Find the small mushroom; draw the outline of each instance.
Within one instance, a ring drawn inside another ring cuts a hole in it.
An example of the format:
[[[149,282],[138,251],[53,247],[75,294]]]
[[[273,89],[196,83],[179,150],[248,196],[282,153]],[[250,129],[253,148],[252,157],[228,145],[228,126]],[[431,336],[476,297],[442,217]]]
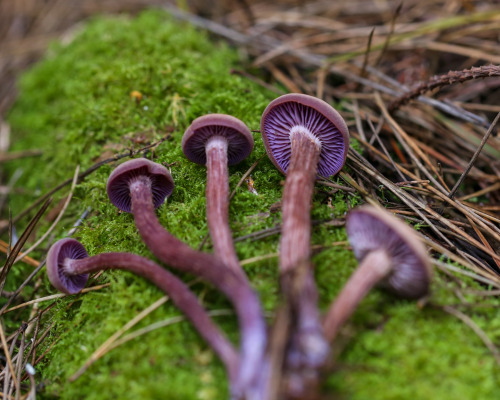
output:
[[[317,98],[301,94],[286,94],[272,101],[265,110],[261,119],[261,132],[268,156],[276,167],[283,173],[287,175],[282,200],[282,233],[280,245],[280,269],[282,277],[286,277],[292,271],[300,265],[307,264],[309,268],[303,287],[302,294],[297,296],[295,305],[297,317],[296,335],[301,362],[312,367],[320,365],[324,360],[328,352],[328,346],[324,340],[317,305],[317,291],[312,274],[310,241],[311,237],[311,220],[310,213],[314,184],[318,174],[325,176],[335,175],[342,167],[347,155],[349,136],[346,124],[338,112],[325,102]],[[287,280],[282,278],[282,285],[286,291]]]
[[[146,279],[153,283],[172,299],[174,303],[187,317],[206,341],[212,348],[226,366],[229,376],[234,376],[238,367],[238,355],[231,344],[212,321],[205,310],[200,304],[197,298],[183,282],[168,271],[149,259],[130,253],[105,253],[89,257],[85,247],[75,239],[67,238],[58,241],[50,247],[47,257],[47,274],[52,285],[61,292],[68,294],[74,294],[83,289],[88,279],[89,273],[110,269],[119,269],[129,271]]]
[[[132,213],[132,200],[131,191],[141,192],[144,186],[149,188],[152,193],[152,202],[155,209],[163,204],[166,198],[170,196],[174,188],[174,183],[170,172],[162,165],[143,158],[138,158],[123,163],[113,170],[108,179],[107,186],[107,193],[110,200],[117,208],[128,213]],[[140,213],[143,210],[136,210]]]
[[[173,184],[170,174],[165,167],[145,159],[135,159],[123,163],[112,172],[108,180],[107,191],[111,202],[122,211],[132,212],[136,226],[143,240],[155,256],[173,268],[199,276],[207,280],[224,293],[234,305],[239,319],[241,334],[241,344],[240,371],[237,380],[232,387],[236,391],[245,390],[258,373],[263,359],[266,345],[266,326],[259,300],[256,294],[245,279],[225,265],[222,261],[212,255],[194,250],[175,237],[162,226],[155,215],[155,207],[159,206],[170,192]]]
[[[360,302],[375,285],[379,284],[403,298],[418,299],[428,294],[430,282],[431,269],[428,255],[418,236],[415,231],[383,209],[370,206],[364,206],[351,211],[348,215],[346,222],[346,228],[350,243],[356,257],[360,264],[330,307],[325,317],[324,324],[325,335],[329,341],[333,341],[339,330],[352,314]]]
[[[182,141],[182,149],[187,158],[193,162],[206,166],[207,170],[206,200],[207,216],[207,222],[216,255],[238,274],[244,275],[235,251],[231,231],[229,225],[229,186],[228,165],[233,165],[241,161],[251,153],[254,142],[251,132],[243,122],[233,116],[222,114],[208,114],[195,119],[185,132]]]

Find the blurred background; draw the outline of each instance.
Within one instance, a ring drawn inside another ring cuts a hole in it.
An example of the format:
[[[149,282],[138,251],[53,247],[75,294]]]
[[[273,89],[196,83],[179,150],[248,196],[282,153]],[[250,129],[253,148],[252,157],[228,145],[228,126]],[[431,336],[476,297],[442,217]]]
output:
[[[337,70],[356,70],[363,59],[370,39],[371,51],[368,66],[376,67],[400,83],[409,84],[423,80],[434,74],[486,63],[500,63],[500,51],[498,40],[500,24],[498,0],[353,0],[348,2],[285,0],[266,1],[254,0],[219,0],[215,1],[195,0],[166,1],[158,0],[0,0],[0,116],[4,116],[15,98],[15,77],[42,55],[50,42],[57,39],[70,40],[72,32],[85,20],[97,14],[134,14],[147,7],[173,7],[241,32],[246,43],[236,43],[256,57],[254,64],[267,70],[290,89],[304,90],[303,80],[308,77],[298,77],[296,68],[308,67],[323,63],[323,58],[307,59],[308,55],[327,57]],[[500,99],[490,91],[500,84],[498,79],[476,84],[460,96],[460,101],[471,99],[480,89],[483,102],[497,104]]]

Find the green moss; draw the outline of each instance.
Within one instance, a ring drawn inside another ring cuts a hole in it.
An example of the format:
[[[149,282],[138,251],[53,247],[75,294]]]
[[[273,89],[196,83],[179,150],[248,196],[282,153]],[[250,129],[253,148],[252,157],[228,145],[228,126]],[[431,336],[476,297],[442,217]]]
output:
[[[211,112],[229,113],[241,119],[252,129],[258,129],[261,112],[274,95],[247,79],[230,73],[232,67],[242,68],[237,53],[224,44],[211,42],[206,35],[185,24],[175,23],[164,13],[149,11],[135,18],[96,18],[67,45],[54,44],[45,59],[22,77],[19,98],[9,117],[15,140],[14,149],[41,148],[44,156],[8,164],[10,172],[22,167],[24,192],[11,199],[14,216],[51,187],[72,176],[77,163],[85,170],[101,156],[119,153],[143,138],[152,142],[172,130],[172,138],[154,151],[155,160],[170,164],[177,188],[167,204],[158,209],[159,220],[174,234],[197,249],[207,235],[204,194],[205,169],[186,161],[179,146],[183,131],[193,118]],[[64,298],[44,317],[42,326],[57,322],[37,354],[53,346],[36,370],[46,386],[41,396],[65,399],[164,399],[222,399],[228,395],[223,368],[187,322],[181,322],[130,341],[97,361],[82,377],[71,383],[67,380],[107,338],[162,295],[156,288],[130,274],[115,271],[106,273],[90,284],[109,282],[111,287],[83,295]],[[340,357],[338,370],[327,379],[324,390],[330,396],[353,399],[481,399],[498,397],[498,369],[491,355],[471,329],[452,316],[431,307],[420,309],[413,303],[399,301],[376,290],[365,299],[348,327],[352,335]],[[77,234],[92,255],[107,251],[128,251],[151,256],[140,240],[130,215],[117,212],[106,199],[105,182],[114,165],[105,165],[79,184],[69,209],[55,233],[62,238],[87,206],[93,211]],[[231,206],[231,222],[236,238],[274,226],[280,221],[279,213],[270,213],[270,207],[280,200],[282,177],[265,156],[264,146],[256,133],[256,146],[252,157],[231,169],[231,188],[255,161],[260,160],[252,175],[258,195],[248,192],[245,184],[238,189]],[[330,248],[314,256],[322,308],[327,307],[357,264],[351,253],[343,247]],[[244,267],[267,310],[273,310],[278,298],[276,258],[267,258]],[[360,199],[340,192],[330,195],[322,187],[315,195],[312,217],[319,221],[342,215]],[[499,300],[489,299],[490,308],[464,309],[494,340],[500,340]],[[240,259],[276,253],[280,237],[276,235],[257,240],[247,239],[235,243]],[[313,245],[326,245],[346,239],[345,231],[322,223],[313,228]],[[459,302],[453,294],[457,284],[438,274],[432,302],[442,304]],[[207,285],[199,283],[193,287],[208,309],[229,308],[228,301]],[[177,315],[178,311],[168,302],[139,323],[136,328]],[[217,321],[236,342],[237,323],[233,316],[217,317]],[[14,288],[26,270],[13,270],[6,289]],[[140,103],[131,100],[130,94],[135,89],[144,95]],[[479,287],[474,282],[464,281],[462,289]],[[44,291],[55,293],[45,278]],[[19,321],[7,319],[7,326],[18,326]],[[210,252],[209,241],[202,249]],[[65,193],[56,195],[58,201]]]
[[[480,340],[472,335],[470,328],[457,322],[456,318],[436,310],[419,310],[414,304],[399,304],[384,312],[386,320],[380,321],[377,329],[366,330],[357,335],[344,353],[342,370],[329,380],[329,389],[349,394],[348,398],[393,399],[427,399],[431,398],[448,399],[484,399],[496,396],[499,392],[498,366]]]

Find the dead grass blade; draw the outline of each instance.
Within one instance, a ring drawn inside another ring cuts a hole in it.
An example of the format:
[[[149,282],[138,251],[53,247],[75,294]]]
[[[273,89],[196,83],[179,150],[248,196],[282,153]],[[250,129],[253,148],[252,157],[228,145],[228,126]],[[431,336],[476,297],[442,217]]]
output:
[[[448,196],[453,199],[459,187],[474,165],[480,153],[485,145],[498,122],[500,118],[500,111],[496,116],[483,138],[481,142],[469,163],[467,167],[454,186],[450,192]],[[499,70],[499,77],[500,75],[500,68]]]
[[[10,248],[9,244],[4,241],[0,239],[0,252],[7,254],[9,254],[10,253],[12,249]],[[40,262],[28,256],[24,256],[26,257],[23,257],[23,262],[35,267],[38,266]]]
[[[12,379],[17,389],[19,389],[19,383],[16,378],[16,374],[15,371],[12,361],[10,353],[5,337],[5,332],[3,327],[3,323],[0,319],[0,338],[4,352],[7,361],[7,365],[10,371],[10,379]]]
[[[391,19],[389,33],[388,33],[380,53],[374,65],[377,66],[379,65],[387,50],[389,46],[390,41],[394,33],[395,25],[397,19],[401,12],[402,7],[403,5],[403,1],[401,1],[394,12],[394,13]]]
[[[131,328],[143,319],[152,312],[168,301],[168,296],[162,296],[162,297],[145,309],[138,314],[121,328],[112,335],[100,346],[99,346],[85,362],[82,367],[69,378],[69,382],[74,381],[84,374],[87,369],[96,361],[109,351],[110,346],[125,332]]]
[[[459,319],[465,324],[470,327],[483,342],[490,351],[495,359],[498,365],[500,366],[500,353],[498,349],[485,332],[468,316],[462,312],[450,306],[434,306],[440,308],[449,314],[454,316]]]
[[[36,304],[60,298],[71,296],[73,295],[61,294],[56,294],[35,299],[12,307],[5,310],[3,314],[25,307],[34,304]],[[108,283],[99,285],[82,289],[78,294],[82,294],[103,289],[108,287],[111,285]]]
[[[106,353],[120,346],[129,341],[148,333],[161,328],[172,325],[172,324],[186,320],[184,316],[180,315],[180,316],[170,318],[160,321],[154,323],[123,336],[110,345],[107,350]],[[229,309],[222,309],[220,310],[208,310],[207,313],[210,317],[225,316],[229,316],[234,315],[234,311]]]

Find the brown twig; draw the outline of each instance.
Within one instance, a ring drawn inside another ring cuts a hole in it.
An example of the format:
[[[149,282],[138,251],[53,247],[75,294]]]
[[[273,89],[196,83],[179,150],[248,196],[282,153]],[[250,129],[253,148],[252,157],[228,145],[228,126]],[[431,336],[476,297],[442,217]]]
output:
[[[460,71],[451,71],[443,75],[437,75],[431,78],[427,81],[420,84],[408,92],[391,102],[388,108],[389,112],[393,112],[413,99],[431,90],[458,83],[463,83],[470,80],[477,79],[482,79],[490,77],[496,77],[500,76],[500,66],[494,65],[485,65],[487,66],[474,67]]]

